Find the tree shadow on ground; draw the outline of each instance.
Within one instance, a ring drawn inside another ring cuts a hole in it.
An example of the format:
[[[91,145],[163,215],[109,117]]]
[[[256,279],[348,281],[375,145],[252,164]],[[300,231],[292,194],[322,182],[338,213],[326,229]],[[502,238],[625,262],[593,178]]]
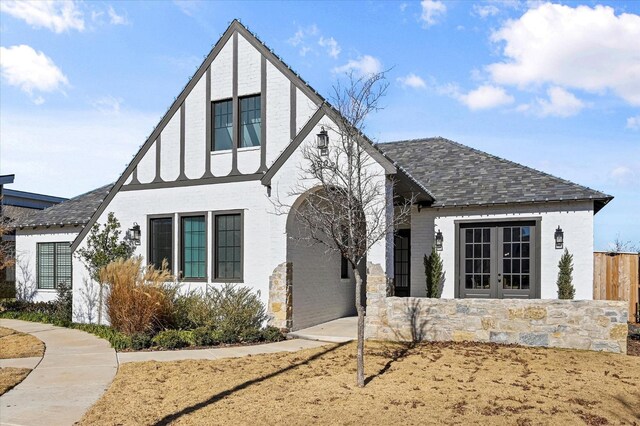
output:
[[[164,425],[168,425],[184,416],[192,413],[217,402],[239,391],[292,370],[303,365],[307,365],[311,362],[350,343],[351,342],[344,342],[331,347],[310,357],[305,360],[281,369],[274,372],[242,383],[231,388],[213,395],[205,400],[185,408],[175,413],[169,414],[153,424],[159,426]]]
[[[395,340],[399,342],[394,348],[387,347],[385,351],[388,358],[390,358],[378,372],[365,378],[365,385],[372,381],[374,378],[379,377],[386,373],[394,363],[400,361],[408,355],[411,350],[415,348],[417,344],[425,339],[425,330],[428,323],[427,319],[429,315],[421,315],[420,299],[414,298],[406,298],[406,313],[407,319],[410,325],[410,336],[409,341],[400,330],[391,330],[395,335]]]

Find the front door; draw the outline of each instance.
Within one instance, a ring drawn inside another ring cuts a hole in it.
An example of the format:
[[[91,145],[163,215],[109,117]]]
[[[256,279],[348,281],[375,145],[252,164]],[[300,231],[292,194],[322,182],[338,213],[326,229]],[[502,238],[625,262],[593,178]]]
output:
[[[527,222],[477,223],[460,225],[459,254],[460,263],[459,290],[460,298],[534,298],[536,294],[537,278],[535,273],[537,264],[535,241],[536,221]]]
[[[403,297],[410,297],[410,229],[399,229],[394,236],[394,283],[395,285],[394,296]]]

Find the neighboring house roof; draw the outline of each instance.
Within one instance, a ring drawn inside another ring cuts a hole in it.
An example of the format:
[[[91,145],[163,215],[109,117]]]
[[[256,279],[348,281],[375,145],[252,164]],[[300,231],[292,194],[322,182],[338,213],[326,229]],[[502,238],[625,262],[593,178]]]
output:
[[[13,206],[31,209],[36,209],[41,210],[63,202],[67,200],[67,198],[29,192],[9,189],[3,189],[3,195],[2,204],[5,206]]]
[[[383,143],[375,145],[430,191],[435,199],[433,207],[504,204],[580,200],[594,200],[596,212],[611,200],[612,196],[501,158],[441,137]]]
[[[73,198],[43,210],[36,211],[17,221],[15,226],[19,228],[41,226],[85,225],[106,196],[113,185],[109,184]]]

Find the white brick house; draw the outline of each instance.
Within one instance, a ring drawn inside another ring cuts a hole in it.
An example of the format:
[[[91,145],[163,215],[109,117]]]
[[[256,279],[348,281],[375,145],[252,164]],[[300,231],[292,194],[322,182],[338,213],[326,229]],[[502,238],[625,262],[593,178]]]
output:
[[[321,97],[240,23],[234,20],[115,184],[58,205],[58,213],[64,217],[65,206],[74,201],[86,207],[70,209],[76,220],[47,218],[47,210],[23,223],[17,232],[17,250],[31,260],[39,286],[62,279],[58,266],[70,259],[74,292],[74,309],[78,314],[85,309],[79,288],[88,275],[80,261],[52,242],[69,243],[71,253],[83,245],[93,223],[104,223],[109,212],[114,212],[125,229],[140,226],[140,243],[135,251],[150,263],[158,263],[165,257],[186,287],[206,287],[226,282],[242,283],[259,290],[276,326],[298,329],[355,313],[353,281],[341,277],[341,258],[327,256],[320,247],[301,247],[292,236],[295,223],[290,216],[273,214],[273,196],[293,205],[287,194],[298,181],[301,144],[313,144],[322,126],[331,127],[336,113]],[[590,299],[592,283],[593,215],[612,197],[439,138],[374,145],[362,140],[374,162],[373,171],[392,192],[391,181],[420,193],[409,223],[387,240],[370,249],[367,264],[379,265],[399,296],[425,295],[423,256],[430,251],[437,235],[441,235],[445,275],[442,297],[556,298],[555,279],[560,251],[554,247],[557,227],[563,231],[565,245],[574,255],[577,298]],[[380,203],[392,203],[389,193],[380,195]],[[41,290],[40,299],[51,297],[51,290]]]

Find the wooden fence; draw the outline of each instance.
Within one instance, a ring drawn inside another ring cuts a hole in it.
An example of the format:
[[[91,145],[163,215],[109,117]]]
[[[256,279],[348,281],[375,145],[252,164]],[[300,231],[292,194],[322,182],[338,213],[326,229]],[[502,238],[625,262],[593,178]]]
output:
[[[634,322],[640,322],[638,310],[640,301],[640,254],[634,253],[618,253],[594,252],[594,284],[593,297],[597,300],[624,300],[629,301],[629,321]]]

